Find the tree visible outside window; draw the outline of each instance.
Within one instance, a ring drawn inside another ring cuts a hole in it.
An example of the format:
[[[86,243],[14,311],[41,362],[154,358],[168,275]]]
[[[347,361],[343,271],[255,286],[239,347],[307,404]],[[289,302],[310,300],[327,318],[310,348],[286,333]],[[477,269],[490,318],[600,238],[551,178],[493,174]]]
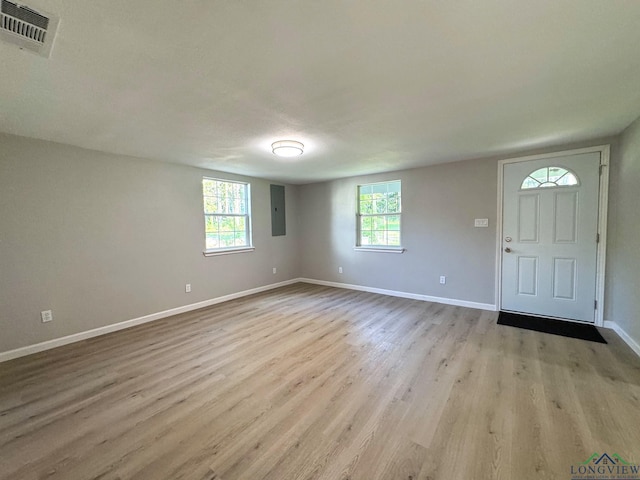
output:
[[[561,167],[551,166],[553,167],[543,167],[533,172],[525,178],[521,186],[521,189],[531,189],[536,188],[574,186],[579,184],[578,179],[573,173]]]
[[[203,191],[206,252],[226,250],[251,246],[250,203],[250,185],[246,183],[208,178],[204,177],[203,182]]]
[[[357,192],[358,198],[357,224],[358,230],[357,234],[358,246],[387,247],[401,247],[401,180],[397,181],[360,185]]]

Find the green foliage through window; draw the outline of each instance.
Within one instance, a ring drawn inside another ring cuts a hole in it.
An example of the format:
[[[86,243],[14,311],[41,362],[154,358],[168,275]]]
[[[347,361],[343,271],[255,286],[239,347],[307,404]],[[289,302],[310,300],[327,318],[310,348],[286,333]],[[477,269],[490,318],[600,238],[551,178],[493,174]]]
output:
[[[544,167],[537,170],[528,175],[521,184],[521,189],[528,189],[552,187],[574,186],[579,184],[577,177],[571,172],[561,167],[551,166],[553,167]]]
[[[203,178],[203,195],[204,207],[206,251],[215,250],[251,246],[249,207],[249,184],[245,183]]]
[[[396,181],[362,185],[358,186],[358,246],[400,246],[401,202],[401,181]]]

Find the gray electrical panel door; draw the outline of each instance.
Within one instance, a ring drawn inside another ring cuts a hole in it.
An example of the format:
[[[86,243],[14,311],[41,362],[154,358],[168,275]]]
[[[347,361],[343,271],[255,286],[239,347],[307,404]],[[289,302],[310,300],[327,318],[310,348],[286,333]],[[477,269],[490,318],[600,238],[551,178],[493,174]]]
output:
[[[281,236],[286,235],[285,204],[285,187],[280,185],[274,185],[270,185],[271,205],[272,236]]]

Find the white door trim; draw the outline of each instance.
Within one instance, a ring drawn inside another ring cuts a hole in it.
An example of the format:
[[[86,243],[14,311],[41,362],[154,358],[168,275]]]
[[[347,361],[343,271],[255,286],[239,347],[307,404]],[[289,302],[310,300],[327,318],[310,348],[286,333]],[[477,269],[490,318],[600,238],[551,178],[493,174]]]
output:
[[[601,167],[598,216],[598,224],[599,242],[597,248],[596,293],[597,306],[594,325],[604,327],[604,299],[607,232],[608,193],[609,177],[610,145],[601,145],[592,147],[554,152],[550,153],[505,159],[498,162],[498,212],[497,216],[498,234],[496,244],[496,306],[499,311],[501,306],[502,268],[503,209],[504,168],[506,164],[581,154],[599,152],[601,156]]]

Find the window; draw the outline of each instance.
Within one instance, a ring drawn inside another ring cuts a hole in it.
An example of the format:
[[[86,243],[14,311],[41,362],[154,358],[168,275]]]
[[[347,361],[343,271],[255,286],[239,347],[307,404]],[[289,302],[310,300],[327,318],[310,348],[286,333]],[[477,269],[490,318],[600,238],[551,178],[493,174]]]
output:
[[[245,183],[207,178],[203,178],[203,191],[205,230],[206,253],[237,250],[246,250],[251,248],[250,207],[250,185]]]
[[[541,168],[528,175],[522,183],[521,189],[530,189],[550,187],[567,186],[573,186],[579,184],[577,177],[571,172],[561,167],[552,167],[554,166]]]
[[[358,240],[358,246],[367,247],[400,247],[401,243],[400,233],[401,229],[401,181],[396,181],[363,185],[358,186],[357,236]]]

